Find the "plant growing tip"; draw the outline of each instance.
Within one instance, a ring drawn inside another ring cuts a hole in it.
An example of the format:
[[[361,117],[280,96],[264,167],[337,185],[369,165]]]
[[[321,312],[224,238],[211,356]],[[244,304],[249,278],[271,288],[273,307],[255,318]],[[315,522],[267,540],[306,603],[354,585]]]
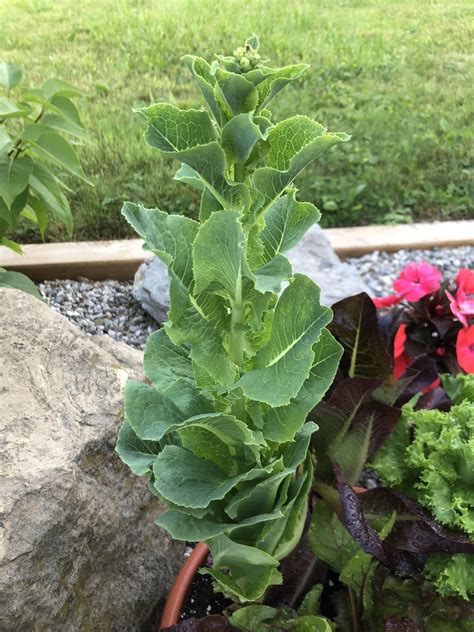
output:
[[[270,69],[260,57],[258,36],[254,35],[231,56],[218,56],[212,65],[199,56],[187,55],[181,59],[193,74],[209,110],[183,110],[163,102],[137,110],[147,119],[146,144],[182,163],[174,178],[200,191],[200,222],[127,202],[121,212],[145,242],[145,246],[167,265],[170,278],[170,316],[162,329],[148,337],[143,366],[151,384],[128,382],[125,394],[125,420],[118,437],[117,452],[135,473],[149,477],[151,491],[167,503],[169,511],[156,520],[176,539],[205,541],[211,549],[214,564],[208,571],[219,590],[239,601],[258,600],[270,585],[280,583],[279,561],[298,543],[305,522],[313,465],[307,448],[317,425],[305,421],[309,412],[320,401],[332,382],[343,350],[326,328],[333,314],[319,302],[320,290],[308,277],[294,273],[285,255],[320,217],[314,205],[296,200],[295,178],[326,149],[350,138],[344,134],[333,134],[306,116],[296,116],[274,124],[268,106],[278,92],[301,76],[308,66],[302,64]]]

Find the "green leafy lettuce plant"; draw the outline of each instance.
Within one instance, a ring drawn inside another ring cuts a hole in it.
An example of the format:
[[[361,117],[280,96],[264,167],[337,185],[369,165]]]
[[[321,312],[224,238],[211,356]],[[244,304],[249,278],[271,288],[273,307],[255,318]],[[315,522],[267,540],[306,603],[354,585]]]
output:
[[[151,491],[167,503],[169,510],[156,521],[176,539],[207,542],[212,553],[213,565],[209,572],[220,590],[240,601],[260,599],[269,585],[281,582],[278,564],[299,541],[305,520],[313,469],[308,447],[317,424],[304,422],[309,411],[319,402],[334,378],[342,349],[326,328],[332,311],[319,303],[320,290],[308,277],[293,273],[285,254],[321,216],[314,205],[296,200],[295,178],[328,147],[350,139],[345,133],[330,133],[321,125],[301,114],[276,123],[268,109],[272,98],[289,83],[299,78],[308,67],[302,64],[273,69],[260,59],[258,38],[254,36],[231,56],[219,56],[211,63],[190,54],[182,58],[200,87],[209,110],[183,110],[163,102],[138,110],[148,123],[147,144],[181,163],[175,179],[201,191],[200,222],[127,202],[121,211],[151,251],[167,265],[170,278],[169,322],[147,340],[143,370],[151,383],[128,381],[125,391],[125,420],[118,437],[117,452],[134,473],[149,477]]]
[[[44,238],[50,215],[63,223],[70,235],[72,231],[72,214],[66,195],[67,187],[58,176],[57,170],[67,172],[87,182],[75,149],[78,143],[88,139],[73,98],[85,94],[65,81],[52,78],[45,81],[40,88],[31,89],[14,98],[13,93],[22,80],[22,72],[19,67],[0,60],[0,85],[4,90],[4,95],[0,94],[0,244],[22,254],[20,245],[5,236],[17,226],[19,219],[23,218],[35,224]],[[37,295],[35,285],[25,275],[0,269],[0,286],[16,287]]]
[[[444,385],[454,403],[449,411],[431,410],[415,410],[407,406],[394,431],[373,460],[373,466],[383,483],[408,494],[429,510],[439,522],[449,527],[458,529],[466,534],[474,541],[474,376],[470,375],[443,376]],[[442,595],[461,595],[465,600],[474,594],[474,554],[460,554],[451,555],[446,552],[431,556],[425,570]]]

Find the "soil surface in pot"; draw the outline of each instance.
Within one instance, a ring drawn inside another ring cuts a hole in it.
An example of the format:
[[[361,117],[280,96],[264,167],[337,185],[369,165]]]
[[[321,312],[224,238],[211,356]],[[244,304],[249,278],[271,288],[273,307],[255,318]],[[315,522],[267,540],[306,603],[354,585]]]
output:
[[[222,614],[225,608],[233,602],[225,598],[222,594],[214,592],[212,585],[212,579],[210,576],[197,573],[192,583],[191,588],[180,618],[182,620],[192,618],[200,618],[210,614]]]

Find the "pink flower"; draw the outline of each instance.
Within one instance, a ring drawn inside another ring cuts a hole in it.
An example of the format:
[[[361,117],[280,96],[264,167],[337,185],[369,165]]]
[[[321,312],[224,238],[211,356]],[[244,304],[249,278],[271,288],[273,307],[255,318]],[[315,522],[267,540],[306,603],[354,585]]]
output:
[[[461,269],[457,276],[458,287],[455,298],[446,290],[446,294],[450,302],[450,307],[452,312],[455,316],[460,321],[464,328],[468,328],[468,322],[466,317],[474,316],[474,271],[467,269]]]
[[[474,294],[474,271],[469,269],[460,269],[457,276],[458,292],[460,289],[467,294]]]
[[[458,364],[462,369],[468,373],[474,373],[474,325],[469,326],[471,327],[459,331],[456,343],[456,351]]]
[[[397,304],[401,302],[401,297],[396,294],[390,295],[385,297],[377,298],[373,298],[372,300],[376,308],[389,307]]]
[[[441,272],[435,266],[431,266],[428,262],[424,261],[418,263],[409,263],[400,274],[399,278],[395,280],[393,286],[395,291],[399,294],[401,298],[410,302],[417,302],[423,297],[437,291],[440,287]]]

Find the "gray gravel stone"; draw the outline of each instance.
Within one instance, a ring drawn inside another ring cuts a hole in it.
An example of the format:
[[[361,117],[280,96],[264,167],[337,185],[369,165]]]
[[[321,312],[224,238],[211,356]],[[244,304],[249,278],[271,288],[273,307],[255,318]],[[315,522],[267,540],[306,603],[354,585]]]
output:
[[[39,289],[52,309],[60,313],[85,332],[90,335],[108,334],[112,339],[122,342],[139,349],[143,349],[148,335],[158,328],[158,324],[143,310],[132,294],[132,282],[123,282],[114,280],[98,281],[93,281],[83,278],[76,280],[64,280],[46,281],[39,284]]]

